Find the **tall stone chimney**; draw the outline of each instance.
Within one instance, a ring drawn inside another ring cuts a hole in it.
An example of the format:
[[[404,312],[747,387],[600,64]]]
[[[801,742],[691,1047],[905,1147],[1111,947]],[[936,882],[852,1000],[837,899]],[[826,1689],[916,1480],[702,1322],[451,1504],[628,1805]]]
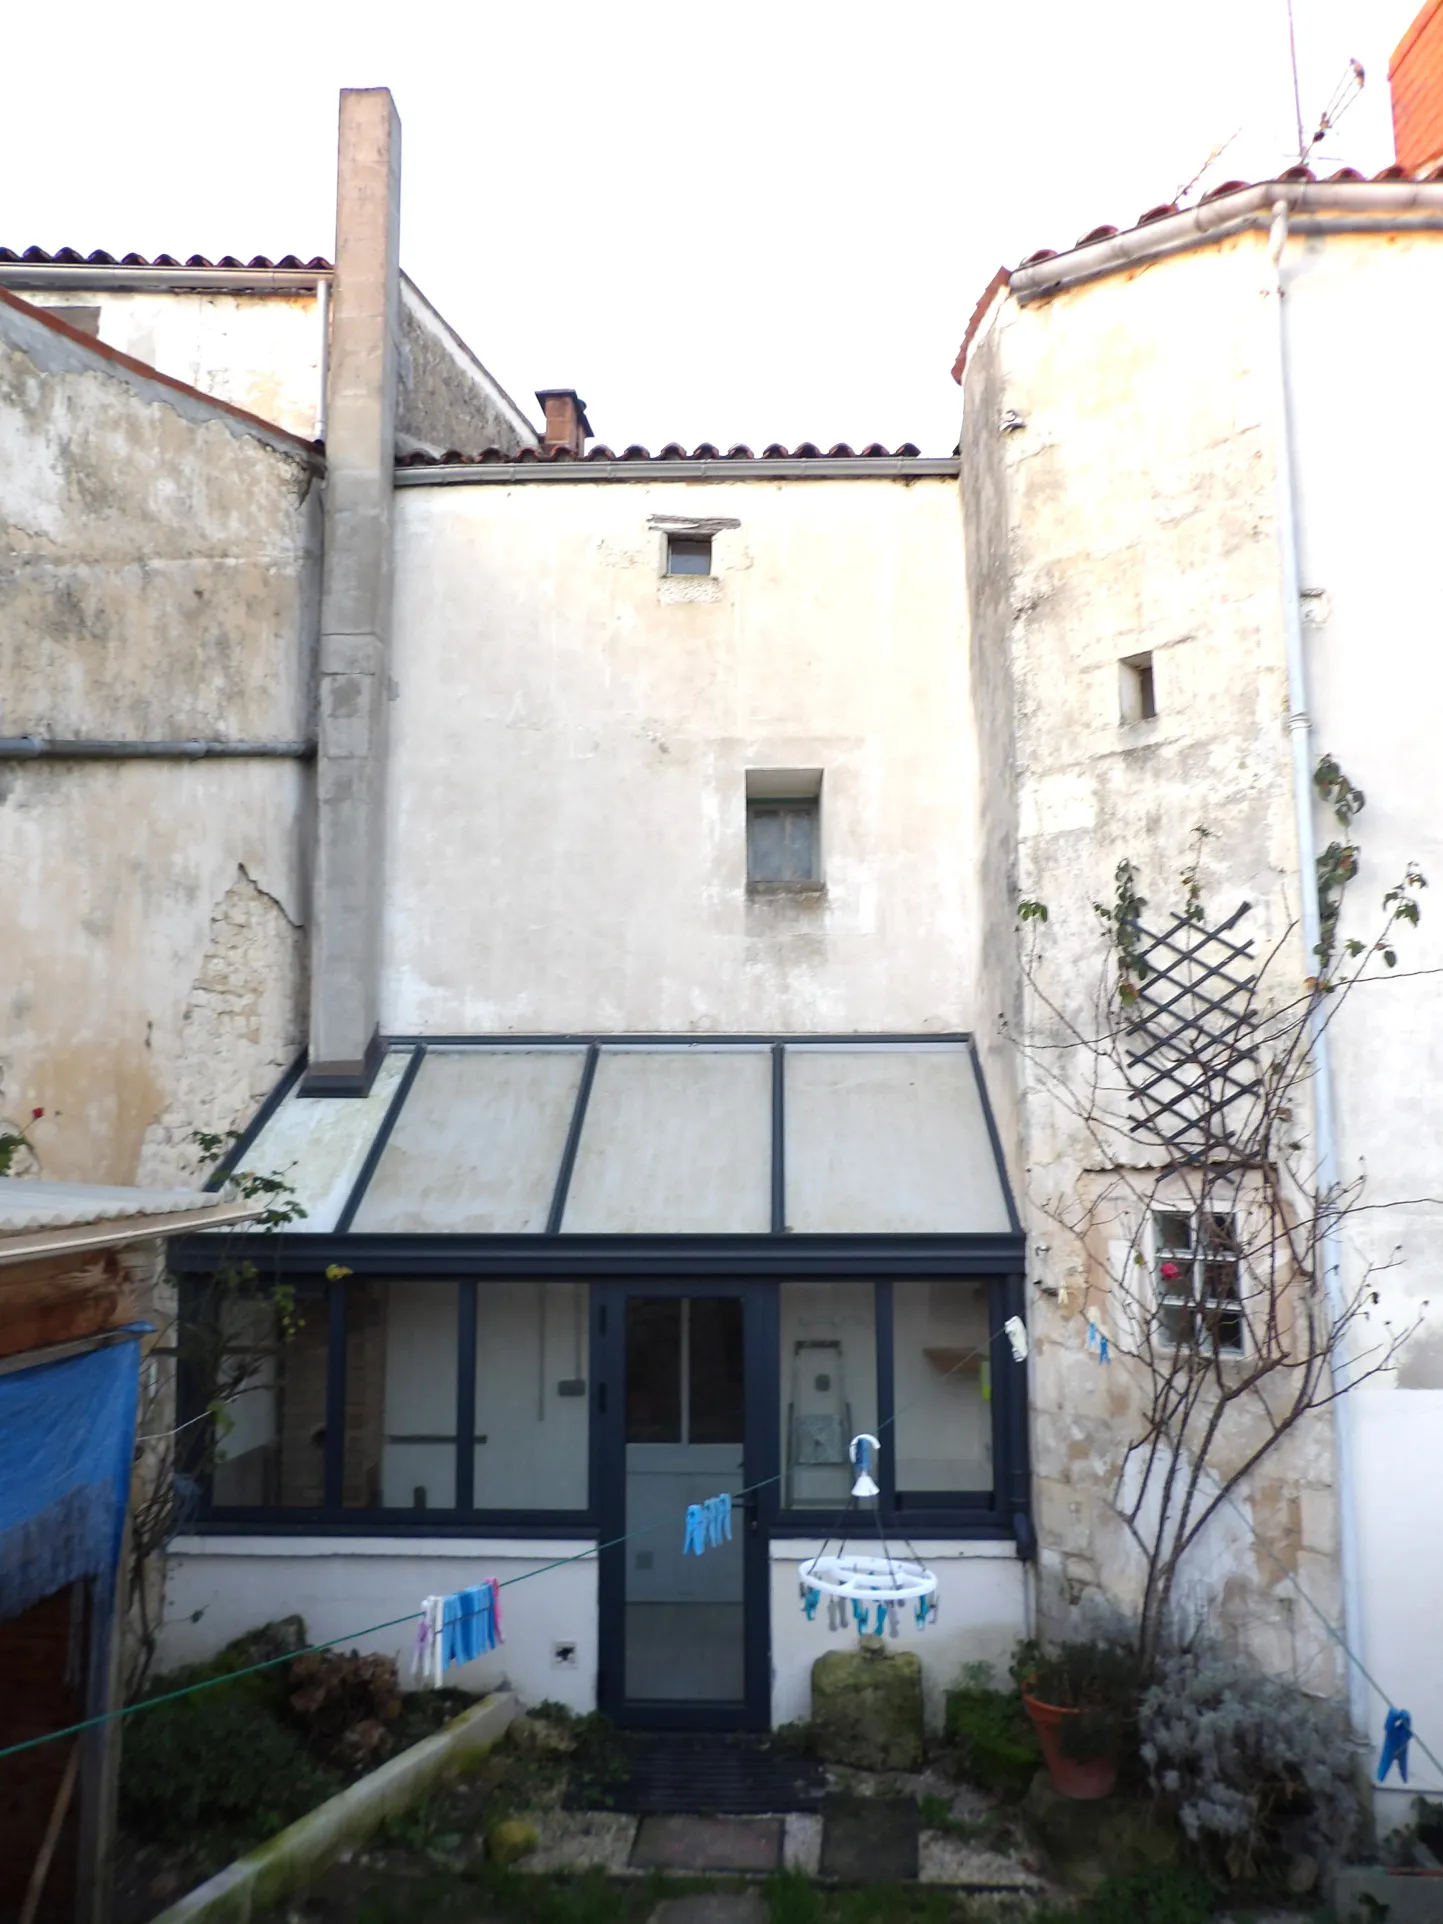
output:
[[[1395,50],[1388,65],[1397,163],[1413,174],[1424,172],[1443,162],[1443,0],[1427,0]]]
[[[536,398],[544,413],[543,453],[550,454],[558,448],[565,448],[578,457],[584,453],[586,439],[593,433],[586,416],[585,405],[574,389],[536,390]]]
[[[402,129],[388,89],[343,90],[340,97],[335,268],[331,300],[326,429],[327,466],[320,635],[317,794],[309,1059],[302,1094],[364,1094],[381,1057],[378,1028],[383,829],[392,581],[392,523],[399,317],[399,213]]]

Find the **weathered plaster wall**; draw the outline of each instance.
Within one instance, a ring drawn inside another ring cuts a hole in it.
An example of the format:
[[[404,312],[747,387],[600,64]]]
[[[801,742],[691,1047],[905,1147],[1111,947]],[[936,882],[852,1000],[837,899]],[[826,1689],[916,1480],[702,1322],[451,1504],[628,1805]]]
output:
[[[966,621],[955,490],[946,480],[681,484],[637,482],[408,487],[399,491],[383,1027],[391,1032],[614,1030],[930,1030],[969,1027],[978,1014],[969,959],[978,907],[974,870],[975,763],[970,734]],[[823,895],[759,899],[746,891],[745,774],[748,768],[822,769]],[[713,578],[663,578],[663,538],[648,518],[675,514],[737,521],[715,536]]]
[[[966,395],[967,431],[962,435],[961,509],[968,585],[972,725],[977,746],[976,850],[980,912],[976,919],[973,947],[979,999],[977,1044],[1014,1193],[1022,1188],[1016,1052],[1010,1041],[1022,1015],[1015,926],[1018,895],[1015,733],[1009,651],[1012,533],[1009,523],[1005,437],[1001,426],[1005,380],[996,339],[989,333],[973,357]]]
[[[0,763],[0,890],[7,908],[0,958],[0,1111],[13,1117],[46,1108],[34,1135],[47,1176],[168,1182],[190,1167],[189,1132],[241,1124],[300,1045],[309,775],[298,761]],[[295,740],[309,735],[316,599],[318,483],[304,450],[109,360],[0,303],[0,733],[82,738]]]
[[[179,287],[151,291],[86,287],[67,292],[63,285],[21,294],[66,319],[66,308],[99,308],[99,340],[309,441],[323,434],[326,307],[318,292],[225,293]],[[449,324],[403,274],[401,282],[400,390],[396,412],[399,451],[422,448],[438,453],[455,446],[469,452],[493,445],[511,450],[538,444],[535,428]]]
[[[1091,1033],[1103,958],[1092,902],[1111,899],[1117,861],[1130,857],[1155,908],[1176,902],[1197,824],[1209,828],[1199,872],[1210,919],[1221,920],[1246,899],[1258,953],[1282,938],[1297,898],[1276,526],[1270,324],[1263,239],[1248,236],[1129,275],[1116,275],[1026,308],[1008,298],[972,352],[965,384],[964,482],[974,649],[995,659],[974,668],[974,687],[995,689],[1004,650],[1011,679],[1011,710],[981,724],[999,763],[1009,718],[1015,746],[1016,896],[1045,901],[1051,916],[1035,938],[1039,984],[1082,1033]],[[1101,1593],[1133,1605],[1141,1572],[1110,1502],[1123,1444],[1136,1431],[1138,1385],[1120,1359],[1103,1368],[1086,1345],[1085,1304],[1108,1326],[1107,1278],[1117,1240],[1130,1232],[1125,1210],[1082,1243],[1056,1220],[1084,1209],[1108,1180],[1089,1132],[1045,1084],[1056,1073],[1083,1106],[1090,1061],[1037,994],[1026,994],[1017,1064],[1033,1278],[1035,1463],[1043,1618],[1056,1626]],[[1188,1594],[1270,1665],[1327,1682],[1333,1661],[1320,1631],[1243,1525],[1229,1514],[1200,1548]],[[1275,1458],[1244,1504],[1274,1554],[1305,1570],[1308,1591],[1326,1609],[1337,1605],[1329,1429],[1317,1421]],[[1148,652],[1155,663],[1157,718],[1123,722],[1120,663]],[[1005,823],[994,814],[985,839],[991,877],[1005,873]],[[1282,956],[1288,982],[1306,973],[1295,940]],[[987,810],[1004,808],[1000,770],[988,788]],[[992,949],[988,980],[1005,980],[1005,960]]]
[[[420,449],[439,454],[453,448],[472,453],[493,445],[513,453],[521,447],[538,445],[537,433],[526,416],[413,284],[403,275],[401,281],[400,377],[396,424],[398,452]]]
[[[145,291],[84,288],[70,293],[61,288],[22,293],[37,306],[50,309],[82,306],[99,308],[99,338],[107,345],[308,440],[320,433],[324,354],[322,350],[323,308],[316,292],[247,294],[182,289]]]

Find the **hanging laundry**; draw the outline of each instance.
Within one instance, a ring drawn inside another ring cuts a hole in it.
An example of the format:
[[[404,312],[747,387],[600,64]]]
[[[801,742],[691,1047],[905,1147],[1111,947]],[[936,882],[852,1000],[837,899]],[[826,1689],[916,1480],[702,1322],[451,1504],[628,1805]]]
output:
[[[494,1578],[459,1592],[424,1598],[419,1617],[412,1662],[413,1675],[422,1686],[439,1687],[446,1669],[454,1665],[468,1663],[496,1648],[502,1641],[499,1584]]]
[[[1396,1762],[1401,1780],[1406,1784],[1408,1780],[1408,1748],[1411,1738],[1411,1719],[1408,1711],[1390,1708],[1386,1714],[1384,1737],[1377,1773],[1377,1781],[1382,1784]]]
[[[1014,1360],[1020,1362],[1025,1361],[1029,1353],[1029,1343],[1027,1329],[1021,1318],[1013,1315],[1004,1322],[1003,1329],[1009,1340]]]

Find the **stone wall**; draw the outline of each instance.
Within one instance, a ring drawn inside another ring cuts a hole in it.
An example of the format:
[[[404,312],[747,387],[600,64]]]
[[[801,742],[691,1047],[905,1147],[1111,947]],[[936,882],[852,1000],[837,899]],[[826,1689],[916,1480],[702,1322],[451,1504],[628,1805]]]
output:
[[[12,1118],[46,1109],[33,1133],[45,1175],[65,1179],[172,1182],[194,1168],[190,1131],[240,1126],[301,1041],[309,774],[302,760],[7,760],[0,763],[0,890],[7,907],[0,957],[0,1111]],[[207,739],[294,743],[311,735],[319,528],[317,458],[300,442],[122,360],[0,298],[0,514],[8,528],[0,575],[0,707],[5,735],[123,742]]]

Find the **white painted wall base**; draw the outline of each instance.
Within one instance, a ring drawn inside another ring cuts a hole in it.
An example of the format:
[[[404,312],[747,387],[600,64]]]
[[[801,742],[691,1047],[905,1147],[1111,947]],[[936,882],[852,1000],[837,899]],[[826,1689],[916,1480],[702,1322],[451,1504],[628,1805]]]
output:
[[[573,1540],[481,1540],[277,1537],[194,1536],[177,1539],[170,1552],[160,1658],[161,1668],[202,1660],[248,1629],[290,1613],[302,1614],[312,1640],[394,1655],[406,1670],[414,1638],[410,1622],[358,1636],[355,1632],[416,1612],[424,1595],[452,1590],[493,1575],[504,1583],[527,1575],[502,1593],[504,1644],[500,1650],[447,1675],[458,1687],[478,1694],[508,1685],[527,1704],[550,1698],[582,1713],[595,1709],[598,1639],[595,1545]],[[928,1718],[940,1724],[943,1694],[967,1662],[986,1661],[1003,1668],[1027,1621],[1026,1571],[1009,1544],[973,1542],[925,1544],[921,1553],[939,1575],[939,1619],[921,1634],[908,1621],[896,1646],[922,1656]],[[819,1655],[847,1641],[801,1613],[797,1573],[799,1562],[823,1548],[820,1542],[786,1539],[772,1544],[772,1723],[809,1717],[811,1665]],[[575,1646],[575,1666],[559,1666],[553,1659],[557,1643]]]
[[[582,1714],[595,1708],[597,1661],[597,1588],[594,1544],[573,1540],[487,1541],[297,1538],[275,1537],[193,1537],[176,1539],[169,1558],[160,1663],[163,1668],[204,1659],[248,1629],[296,1611],[314,1642],[342,1639],[341,1648],[394,1655],[408,1676],[415,1629],[413,1621],[358,1637],[353,1632],[416,1613],[427,1594],[446,1593],[493,1576],[504,1583],[558,1562],[559,1567],[502,1591],[503,1648],[447,1673],[447,1684],[480,1695],[508,1685],[528,1704],[550,1698]],[[574,1646],[574,1664],[564,1667],[553,1661],[557,1643]]]
[[[922,1660],[925,1711],[930,1728],[940,1728],[945,1691],[956,1682],[963,1665],[988,1661],[1003,1675],[1015,1643],[1027,1633],[1027,1570],[1009,1543],[971,1542],[922,1543],[917,1552],[938,1577],[938,1614],[936,1622],[920,1633],[904,1609],[902,1635],[887,1648],[915,1652]],[[811,1665],[829,1649],[848,1648],[856,1642],[855,1633],[828,1633],[823,1605],[812,1622],[802,1612],[797,1569],[805,1558],[822,1551],[822,1543],[780,1539],[772,1544],[772,1721],[774,1726],[811,1716]]]

